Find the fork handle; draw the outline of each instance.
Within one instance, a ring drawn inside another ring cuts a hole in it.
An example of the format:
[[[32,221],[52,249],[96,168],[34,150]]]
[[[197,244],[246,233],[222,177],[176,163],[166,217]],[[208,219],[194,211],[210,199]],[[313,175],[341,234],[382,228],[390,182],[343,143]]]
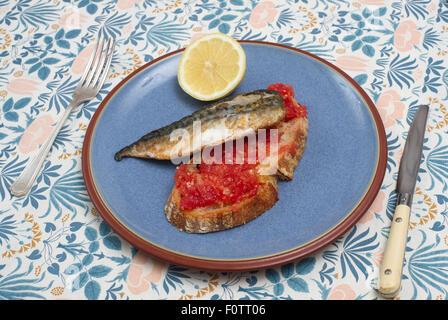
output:
[[[59,119],[46,142],[41,146],[38,152],[31,161],[29,161],[24,169],[15,181],[10,187],[10,191],[12,195],[19,197],[25,196],[29,191],[40,172],[47,155],[49,152],[54,141],[62,127],[65,122],[74,108],[81,103],[77,100],[72,100],[72,102],[68,105],[63,114]]]

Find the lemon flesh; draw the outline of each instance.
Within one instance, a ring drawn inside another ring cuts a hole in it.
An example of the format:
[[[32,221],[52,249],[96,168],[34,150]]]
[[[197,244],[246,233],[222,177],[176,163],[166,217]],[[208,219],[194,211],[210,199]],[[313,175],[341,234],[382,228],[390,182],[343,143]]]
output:
[[[243,78],[246,70],[246,59],[245,54],[240,44],[232,38],[224,34],[215,33],[206,35],[192,42],[185,50],[181,57],[178,69],[178,81],[180,86],[186,93],[195,98],[204,101],[209,101],[218,99],[227,95],[237,87]]]

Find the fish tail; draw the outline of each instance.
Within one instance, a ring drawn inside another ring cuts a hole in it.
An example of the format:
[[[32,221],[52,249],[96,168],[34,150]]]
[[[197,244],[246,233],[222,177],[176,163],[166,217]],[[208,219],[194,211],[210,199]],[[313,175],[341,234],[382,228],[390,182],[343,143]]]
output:
[[[130,147],[128,146],[126,147],[125,147],[116,153],[115,152],[114,159],[117,161],[121,161],[123,157],[126,157],[130,156]]]

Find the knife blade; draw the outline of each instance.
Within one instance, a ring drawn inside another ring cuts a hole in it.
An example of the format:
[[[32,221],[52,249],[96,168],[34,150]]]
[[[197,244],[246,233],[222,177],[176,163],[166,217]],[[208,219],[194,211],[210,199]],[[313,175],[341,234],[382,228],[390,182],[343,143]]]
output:
[[[398,193],[397,204],[393,217],[389,234],[380,269],[378,290],[385,298],[392,298],[396,296],[400,289],[402,274],[403,263],[409,225],[411,204],[419,170],[421,159],[425,129],[429,107],[426,104],[418,107],[409,130],[399,168],[396,188]]]

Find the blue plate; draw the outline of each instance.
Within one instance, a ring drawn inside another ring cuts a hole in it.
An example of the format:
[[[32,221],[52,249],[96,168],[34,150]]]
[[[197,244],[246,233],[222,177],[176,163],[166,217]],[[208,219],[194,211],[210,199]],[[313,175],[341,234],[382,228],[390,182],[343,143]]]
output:
[[[362,89],[348,76],[330,63],[308,53],[282,45],[259,42],[241,41],[247,59],[246,75],[234,93],[238,93],[266,88],[273,82],[292,84],[298,101],[308,107],[309,135],[304,153],[291,182],[279,182],[279,200],[274,207],[245,225],[221,232],[202,234],[191,234],[180,231],[169,223],[165,216],[164,207],[174,183],[175,166],[169,161],[148,160],[127,158],[120,162],[114,161],[114,154],[123,147],[135,141],[148,132],[161,127],[192,113],[203,105],[183,92],[177,83],[177,68],[182,49],[150,62],[127,77],[106,97],[92,119],[86,135],[83,151],[83,169],[87,189],[95,206],[106,221],[122,236],[135,246],[170,262],[203,269],[226,270],[246,270],[270,267],[298,259],[319,249],[335,240],[356,222],[369,207],[381,186],[386,164],[386,140],[382,123],[372,102]]]

